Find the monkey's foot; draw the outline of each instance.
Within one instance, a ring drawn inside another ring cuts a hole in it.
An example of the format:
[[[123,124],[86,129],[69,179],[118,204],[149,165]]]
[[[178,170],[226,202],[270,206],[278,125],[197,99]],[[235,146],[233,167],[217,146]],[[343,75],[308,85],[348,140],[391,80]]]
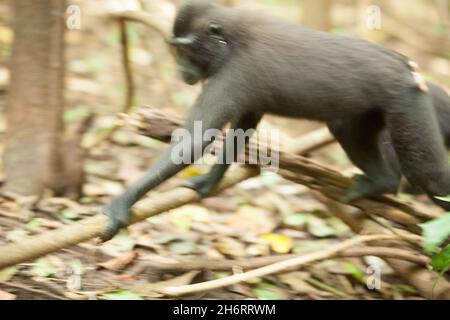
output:
[[[386,193],[395,193],[398,187],[398,183],[397,179],[391,178],[384,179],[374,180],[369,177],[365,175],[360,175],[358,174],[354,176],[355,185],[348,190],[345,195],[340,198],[340,201],[344,203],[349,203],[356,200],[364,197],[368,197],[379,196]]]
[[[100,237],[102,242],[105,242],[111,239],[118,233],[120,229],[127,226],[130,214],[128,209],[120,209],[114,208],[110,203],[102,208],[103,213],[108,216],[108,223],[106,228]]]
[[[182,187],[188,188],[193,190],[195,191],[203,198],[207,197],[213,190],[215,188],[216,184],[207,173],[203,175],[195,176],[183,184]]]

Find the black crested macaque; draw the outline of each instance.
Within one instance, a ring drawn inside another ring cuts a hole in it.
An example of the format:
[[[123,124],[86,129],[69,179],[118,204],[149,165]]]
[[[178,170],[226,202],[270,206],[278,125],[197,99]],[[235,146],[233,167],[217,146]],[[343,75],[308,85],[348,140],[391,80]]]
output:
[[[400,169],[412,185],[417,185],[442,207],[450,211],[450,204],[433,198],[450,194],[450,168],[447,158],[447,153],[434,110],[429,88],[416,72],[414,64],[406,57],[367,41],[308,29],[243,9],[224,7],[212,1],[188,1],[179,11],[174,25],[173,36],[169,41],[184,81],[191,85],[203,81],[203,89],[192,109],[184,128],[193,133],[194,121],[201,121],[203,130],[214,128],[220,129],[229,123],[231,128],[254,129],[264,114],[275,114],[292,118],[302,118],[323,121],[328,125],[351,159],[364,173],[342,199],[348,202],[361,197],[396,192],[399,182],[399,175],[382,154],[378,138],[383,129],[391,144]],[[127,224],[131,206],[146,193],[190,164],[176,164],[170,160],[174,142],[146,175],[104,207],[104,211],[109,217],[109,224],[101,239],[108,240]],[[222,178],[229,165],[216,163],[208,174],[193,178],[187,186],[196,190],[202,195],[207,195]],[[212,142],[192,134],[194,138],[187,149],[205,148]],[[430,84],[437,100],[449,100],[440,91]],[[234,144],[228,139],[224,143],[224,149]],[[199,157],[193,151],[192,164]]]

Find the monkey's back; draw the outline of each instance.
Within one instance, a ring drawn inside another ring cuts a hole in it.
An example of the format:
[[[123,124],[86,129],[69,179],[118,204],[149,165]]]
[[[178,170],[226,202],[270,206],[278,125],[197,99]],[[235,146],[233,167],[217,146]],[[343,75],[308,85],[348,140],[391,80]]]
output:
[[[246,43],[237,43],[235,50],[234,68],[238,79],[245,80],[238,85],[246,87],[250,96],[262,103],[270,112],[293,117],[303,117],[320,120],[348,115],[356,110],[364,111],[382,104],[402,90],[416,86],[413,77],[405,59],[387,49],[363,40],[317,31],[265,17],[250,19],[251,23],[241,25],[240,32],[244,38],[251,39]],[[316,112],[317,105],[320,105],[320,111]]]

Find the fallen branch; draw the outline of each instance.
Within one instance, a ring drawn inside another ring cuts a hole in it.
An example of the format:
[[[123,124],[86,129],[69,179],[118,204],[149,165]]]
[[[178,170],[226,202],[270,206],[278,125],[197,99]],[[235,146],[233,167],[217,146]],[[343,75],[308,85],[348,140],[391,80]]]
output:
[[[107,217],[101,214],[91,217],[78,223],[65,226],[61,228],[33,236],[25,237],[18,242],[11,243],[0,247],[0,269],[4,268],[33,259],[38,257],[79,243],[99,236],[103,231],[107,223]],[[130,224],[143,220],[147,218],[198,200],[199,196],[195,191],[185,188],[177,188],[177,189],[144,199],[137,203],[133,208],[133,213],[130,220]],[[218,191],[228,188],[233,185],[251,177],[258,175],[259,171],[256,167],[246,168],[238,167],[231,170],[230,174],[226,176]]]
[[[227,277],[213,280],[205,282],[188,285],[162,288],[161,293],[172,296],[178,296],[190,293],[198,292],[202,292],[232,285],[238,283],[250,280],[254,278],[263,277],[272,274],[281,272],[295,267],[296,268],[314,262],[320,261],[332,257],[340,252],[357,245],[363,243],[375,241],[390,240],[398,240],[399,238],[393,235],[369,235],[365,236],[359,236],[331,246],[326,249],[323,249],[317,252],[300,256],[290,259],[282,261],[243,273],[237,274]],[[411,240],[417,240],[417,237],[411,237]]]
[[[247,259],[229,260],[205,259],[198,259],[189,261],[169,262],[162,262],[150,260],[145,262],[140,269],[152,268],[164,271],[187,271],[203,269],[219,271],[228,271],[236,267],[246,270],[262,267],[271,264],[299,257],[304,256],[304,254],[283,254],[264,257],[260,257]],[[416,264],[425,266],[430,263],[430,259],[426,256],[420,254],[413,251],[388,247],[377,247],[366,246],[362,247],[350,248],[336,254],[336,257],[352,257],[375,256],[382,258],[393,258],[411,262]]]

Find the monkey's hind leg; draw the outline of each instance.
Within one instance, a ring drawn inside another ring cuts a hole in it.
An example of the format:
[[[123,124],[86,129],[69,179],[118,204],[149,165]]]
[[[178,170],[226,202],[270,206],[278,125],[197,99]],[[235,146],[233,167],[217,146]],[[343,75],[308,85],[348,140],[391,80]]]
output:
[[[399,98],[386,110],[386,117],[387,127],[391,135],[392,141],[397,154],[402,171],[412,185],[416,185],[423,189],[435,203],[448,211],[450,210],[450,203],[436,199],[436,196],[446,196],[450,194],[450,167],[448,161],[448,157],[444,142],[439,130],[438,123],[431,101],[428,95],[422,92],[416,90],[412,92],[410,91]]]
[[[351,119],[338,120],[328,123],[329,128],[344,150],[351,161],[364,172],[364,174],[355,176],[356,183],[347,192],[341,199],[342,202],[347,203],[362,197],[380,195],[386,193],[396,193],[400,182],[400,174],[395,170],[390,167],[383,157],[379,147],[379,134],[384,125],[383,119],[379,113],[375,112],[370,112],[365,114],[357,116]]]

